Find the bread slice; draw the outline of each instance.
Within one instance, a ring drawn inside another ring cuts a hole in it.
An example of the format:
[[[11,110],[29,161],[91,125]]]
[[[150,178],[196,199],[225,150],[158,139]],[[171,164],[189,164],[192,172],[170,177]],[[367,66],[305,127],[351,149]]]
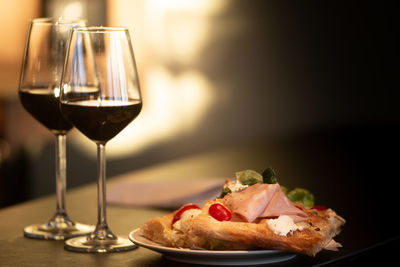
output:
[[[192,227],[192,231],[194,235],[202,236],[208,238],[213,238],[246,244],[259,248],[285,250],[304,254],[314,256],[327,245],[332,239],[336,235],[340,232],[340,227],[345,223],[344,219],[339,216],[330,208],[324,211],[310,210],[305,210],[309,217],[307,220],[297,224],[302,226],[303,230],[298,230],[283,236],[275,233],[268,227],[267,222],[270,219],[263,219],[256,223],[237,222],[225,221],[220,222],[214,219],[210,216],[204,213],[201,214],[194,219]],[[204,209],[211,204],[209,202]]]
[[[346,222],[343,218],[339,216],[331,209],[320,211],[313,209],[304,209],[308,216],[307,220],[297,223],[303,230],[297,230],[285,235],[278,234],[271,230],[267,223],[269,219],[262,219],[252,223],[245,222],[223,221],[218,221],[209,215],[208,210],[211,205],[217,202],[222,203],[218,198],[217,200],[208,201],[202,209],[200,214],[192,218],[188,221],[185,231],[177,230],[172,227],[172,220],[175,212],[164,216],[152,219],[144,224],[141,228],[142,235],[151,240],[165,246],[181,248],[199,248],[215,250],[238,250],[261,249],[273,249],[289,251],[314,256],[325,247],[339,246],[341,245],[333,241],[333,237],[339,233],[341,226]]]

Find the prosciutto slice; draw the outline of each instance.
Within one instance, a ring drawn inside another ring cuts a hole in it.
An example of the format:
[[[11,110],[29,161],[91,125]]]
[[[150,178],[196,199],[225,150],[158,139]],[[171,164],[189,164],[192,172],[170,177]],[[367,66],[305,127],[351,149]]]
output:
[[[293,219],[295,223],[306,220],[309,217],[304,212],[296,207],[285,195],[278,184],[255,184],[240,192],[237,192],[226,195],[223,200],[225,205],[229,208],[234,215],[236,215],[246,222],[253,222],[258,218],[262,218],[274,216],[287,215]]]

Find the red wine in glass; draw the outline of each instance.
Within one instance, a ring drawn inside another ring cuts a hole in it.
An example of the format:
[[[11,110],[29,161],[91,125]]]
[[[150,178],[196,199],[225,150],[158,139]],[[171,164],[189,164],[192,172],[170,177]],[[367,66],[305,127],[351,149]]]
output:
[[[85,100],[83,101],[72,101],[68,103],[62,103],[61,108],[63,113],[75,127],[90,139],[96,142],[104,143],[108,141],[118,134],[123,129],[133,120],[137,117],[141,110],[142,104],[140,100],[121,101],[111,100],[104,100],[100,103],[96,100]]]
[[[59,101],[58,97],[59,93],[55,93],[51,90],[46,90],[46,88],[22,88],[19,92],[19,97],[21,102],[24,107],[32,116],[55,134],[65,134],[73,128],[72,124],[64,118],[64,117],[61,113],[59,106]]]
[[[79,26],[84,26],[86,22],[83,20],[68,20],[48,18],[38,18],[32,20],[29,25],[21,72],[19,88],[19,98],[24,108],[39,122],[55,134],[56,138],[55,154],[56,170],[56,211],[53,217],[45,223],[30,225],[24,228],[24,235],[28,238],[61,240],[77,236],[84,235],[92,231],[95,227],[79,223],[72,221],[67,214],[65,204],[66,180],[66,134],[73,127],[71,123],[64,118],[60,111],[59,105],[60,87],[61,76],[66,52],[66,47],[68,36],[70,29]]]

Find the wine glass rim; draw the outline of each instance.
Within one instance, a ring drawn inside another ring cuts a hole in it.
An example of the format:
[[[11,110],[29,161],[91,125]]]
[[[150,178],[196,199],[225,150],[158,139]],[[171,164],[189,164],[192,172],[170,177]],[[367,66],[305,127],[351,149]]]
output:
[[[117,32],[121,32],[128,31],[128,29],[123,27],[119,27],[101,26],[90,26],[86,27],[78,27],[73,29],[73,31],[80,32],[100,33],[106,33]]]
[[[70,24],[83,23],[87,23],[87,20],[85,19],[80,18],[72,19],[68,19],[60,17],[59,18],[51,17],[44,17],[40,18],[35,18],[31,20],[31,23],[39,24]]]

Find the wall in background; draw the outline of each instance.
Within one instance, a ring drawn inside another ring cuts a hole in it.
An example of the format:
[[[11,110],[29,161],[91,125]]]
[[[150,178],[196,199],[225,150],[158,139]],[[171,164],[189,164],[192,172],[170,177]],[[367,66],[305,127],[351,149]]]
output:
[[[159,1],[155,0],[127,1],[107,1],[107,24],[125,26],[130,29],[141,80],[144,99],[143,111],[135,122],[108,144],[108,171],[110,176],[213,148],[295,139],[308,140],[318,136],[323,139],[327,136],[333,138],[351,135],[350,140],[360,139],[376,142],[385,137],[385,132],[391,131],[390,138],[399,129],[399,110],[395,64],[398,44],[394,37],[394,9],[390,4],[377,1],[350,2],[346,1],[325,2],[317,1],[300,2],[255,0],[251,1]],[[17,100],[9,100],[8,104],[6,138],[16,138],[28,147],[30,182],[30,197],[54,192],[53,138],[23,111]],[[69,134],[68,149],[68,176],[70,186],[96,181],[95,145],[76,131]],[[27,126],[32,128],[28,137],[22,133]]]

